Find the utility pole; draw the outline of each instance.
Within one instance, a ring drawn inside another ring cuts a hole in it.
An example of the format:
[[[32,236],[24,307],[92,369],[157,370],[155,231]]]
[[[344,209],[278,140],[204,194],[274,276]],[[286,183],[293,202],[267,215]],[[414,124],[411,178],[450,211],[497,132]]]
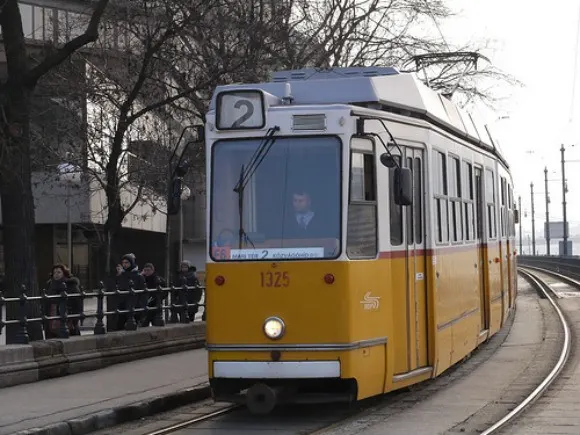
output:
[[[521,196],[518,196],[518,200],[519,220],[519,255],[523,255],[522,242],[522,225],[523,213],[521,203]]]
[[[566,193],[567,189],[566,187],[565,166],[565,149],[563,143],[560,150],[561,152],[561,158],[562,180],[562,193],[563,197],[562,201],[563,211],[563,224],[564,228],[563,230],[564,234],[563,239],[563,255],[566,256],[568,255],[567,249],[568,237],[568,228],[567,230],[568,224],[567,220],[566,199]]]
[[[550,198],[549,200],[548,181],[548,171],[546,166],[544,170],[545,178],[545,197],[546,217],[545,228],[546,250],[546,255],[550,256],[550,227],[549,210],[549,206]]]
[[[534,198],[534,186],[533,181],[531,184],[530,182],[531,196],[531,209],[532,231],[532,255],[536,255],[535,233],[535,219]]]

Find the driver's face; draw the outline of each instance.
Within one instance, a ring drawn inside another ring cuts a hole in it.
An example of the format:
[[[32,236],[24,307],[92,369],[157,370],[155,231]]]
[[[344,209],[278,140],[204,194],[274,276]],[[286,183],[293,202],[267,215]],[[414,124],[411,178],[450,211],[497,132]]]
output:
[[[306,194],[294,194],[293,197],[293,205],[295,212],[300,213],[304,213],[309,211],[310,207],[310,197]]]

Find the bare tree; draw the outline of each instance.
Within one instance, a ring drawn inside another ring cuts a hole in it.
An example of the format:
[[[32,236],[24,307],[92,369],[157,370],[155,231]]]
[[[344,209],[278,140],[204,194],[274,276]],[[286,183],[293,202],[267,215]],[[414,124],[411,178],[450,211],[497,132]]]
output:
[[[6,270],[5,283],[8,294],[14,296],[23,285],[29,290],[29,294],[38,294],[38,286],[36,268],[34,227],[35,219],[31,182],[30,139],[30,113],[35,88],[42,77],[65,61],[75,52],[98,39],[99,22],[108,4],[108,0],[100,0],[96,3],[85,32],[62,46],[51,50],[40,62],[33,62],[28,55],[19,8],[17,0],[4,0],[0,9],[0,26],[6,57],[7,77],[0,82],[0,194],[2,202],[2,213]],[[7,344],[15,341],[16,328],[7,328]],[[42,339],[42,332],[38,324],[31,332],[31,339]],[[10,308],[7,314],[10,318],[16,318],[14,309]]]
[[[225,65],[235,66],[229,75],[219,77],[230,82],[266,80],[270,71],[277,69],[294,69],[310,67],[394,66],[402,70],[419,72],[418,68],[409,68],[409,63],[415,56],[439,53],[475,52],[480,54],[487,49],[487,40],[463,47],[451,47],[439,31],[439,21],[452,19],[453,13],[442,0],[290,0],[264,0],[251,2],[235,0],[228,0],[210,19],[217,23],[210,38],[204,37],[197,41],[204,64],[204,70],[210,73]],[[479,62],[479,68],[465,62],[465,58],[448,57],[449,62],[428,67],[426,82],[433,88],[448,94],[456,94],[461,105],[477,98],[491,105],[495,102],[492,89],[501,83],[518,84],[515,79],[487,63]],[[196,103],[197,110],[200,114],[206,108],[202,100]]]
[[[146,219],[151,216],[134,214],[145,203],[153,213],[164,213],[169,157],[184,126],[195,123],[195,102],[203,97],[223,72],[223,68],[209,79],[199,62],[199,57],[188,51],[187,42],[211,33],[214,26],[207,18],[219,4],[218,0],[207,1],[165,0],[154,2],[147,0],[135,0],[125,7],[110,8],[104,18],[104,36],[90,50],[78,55],[84,60],[78,64],[83,70],[85,79],[76,84],[80,88],[73,93],[85,94],[87,98],[86,153],[78,156],[76,161],[88,175],[92,192],[104,192],[104,229],[108,271],[111,266],[112,254],[118,250],[118,234],[127,218]],[[60,146],[56,152],[63,158],[64,149]]]

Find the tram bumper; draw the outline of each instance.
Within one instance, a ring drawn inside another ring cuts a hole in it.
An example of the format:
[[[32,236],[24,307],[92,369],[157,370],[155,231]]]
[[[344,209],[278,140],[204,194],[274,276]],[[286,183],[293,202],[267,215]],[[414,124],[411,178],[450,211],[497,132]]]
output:
[[[356,387],[347,380],[341,379],[341,360],[325,361],[213,361],[213,376],[210,380],[214,400],[241,404],[245,404],[253,414],[268,414],[278,405],[311,403],[350,402],[356,399]]]

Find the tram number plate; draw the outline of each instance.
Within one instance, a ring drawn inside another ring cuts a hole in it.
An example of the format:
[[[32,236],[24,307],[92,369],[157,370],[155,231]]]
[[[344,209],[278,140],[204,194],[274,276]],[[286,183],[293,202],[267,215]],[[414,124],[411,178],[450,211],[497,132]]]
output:
[[[267,272],[261,272],[260,275],[261,283],[261,287],[266,288],[270,288],[274,287],[277,288],[284,287],[288,287],[290,283],[290,276],[288,272],[274,271],[269,271]]]

